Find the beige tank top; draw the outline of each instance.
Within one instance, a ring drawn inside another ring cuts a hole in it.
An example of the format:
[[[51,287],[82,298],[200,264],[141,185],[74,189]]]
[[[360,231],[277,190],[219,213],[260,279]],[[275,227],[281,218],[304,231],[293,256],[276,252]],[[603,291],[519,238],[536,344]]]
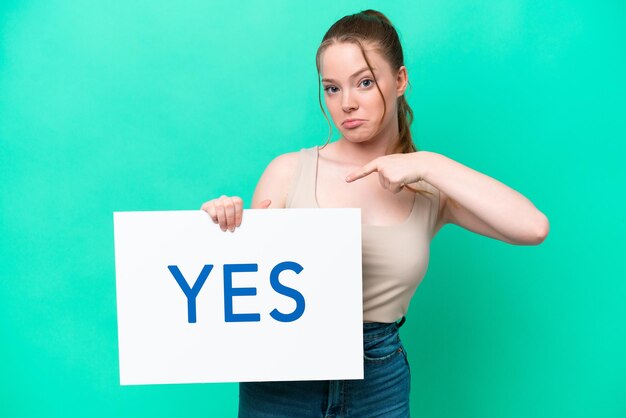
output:
[[[426,272],[428,266],[430,243],[433,236],[437,217],[439,201],[439,190],[425,181],[419,181],[421,188],[432,193],[432,195],[415,194],[415,199],[412,211],[406,220],[398,224],[380,226],[374,225],[362,224],[362,263],[363,285],[363,322],[396,322],[406,314],[411,298]],[[317,168],[320,149],[316,147],[301,149],[298,166],[287,196],[286,208],[319,208],[316,197]]]

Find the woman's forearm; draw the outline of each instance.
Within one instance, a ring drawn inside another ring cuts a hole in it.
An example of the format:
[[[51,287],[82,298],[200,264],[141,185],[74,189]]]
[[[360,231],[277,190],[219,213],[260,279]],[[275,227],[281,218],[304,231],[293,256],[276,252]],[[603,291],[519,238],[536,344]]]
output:
[[[421,159],[418,163],[422,168],[421,178],[444,192],[454,202],[447,202],[452,205],[456,202],[472,214],[510,240],[516,242],[534,241],[536,237],[541,242],[548,232],[549,224],[547,217],[534,206],[532,202],[520,193],[495,179],[457,162],[441,154],[425,151],[420,151]],[[454,207],[449,210],[454,213]]]

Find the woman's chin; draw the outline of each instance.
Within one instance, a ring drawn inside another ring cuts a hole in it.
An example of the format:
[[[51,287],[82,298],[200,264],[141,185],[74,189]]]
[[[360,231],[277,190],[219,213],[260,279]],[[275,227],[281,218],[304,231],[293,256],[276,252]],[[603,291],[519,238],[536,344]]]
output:
[[[359,143],[368,141],[371,137],[369,134],[365,133],[360,133],[349,131],[341,131],[342,135],[344,139],[350,142]]]

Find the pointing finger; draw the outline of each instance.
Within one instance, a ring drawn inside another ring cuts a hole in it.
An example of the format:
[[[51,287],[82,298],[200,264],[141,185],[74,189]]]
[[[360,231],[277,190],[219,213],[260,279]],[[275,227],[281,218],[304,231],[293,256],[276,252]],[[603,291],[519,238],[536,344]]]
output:
[[[358,179],[362,178],[372,173],[377,170],[377,166],[374,160],[364,166],[360,169],[349,174],[346,178],[346,182],[351,182]]]

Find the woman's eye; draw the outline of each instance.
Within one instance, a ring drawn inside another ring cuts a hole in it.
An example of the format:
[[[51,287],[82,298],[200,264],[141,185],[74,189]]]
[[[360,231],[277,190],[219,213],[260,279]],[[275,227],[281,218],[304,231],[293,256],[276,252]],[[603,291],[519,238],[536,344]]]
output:
[[[362,81],[362,83],[364,86],[365,87],[370,87],[372,85],[373,81],[374,80],[368,79],[366,79]],[[366,82],[367,84],[367,85],[365,84]]]
[[[324,89],[327,93],[331,94],[336,92],[336,90],[332,90],[332,89],[336,89],[336,87],[334,86],[327,86],[329,87],[325,87]]]

